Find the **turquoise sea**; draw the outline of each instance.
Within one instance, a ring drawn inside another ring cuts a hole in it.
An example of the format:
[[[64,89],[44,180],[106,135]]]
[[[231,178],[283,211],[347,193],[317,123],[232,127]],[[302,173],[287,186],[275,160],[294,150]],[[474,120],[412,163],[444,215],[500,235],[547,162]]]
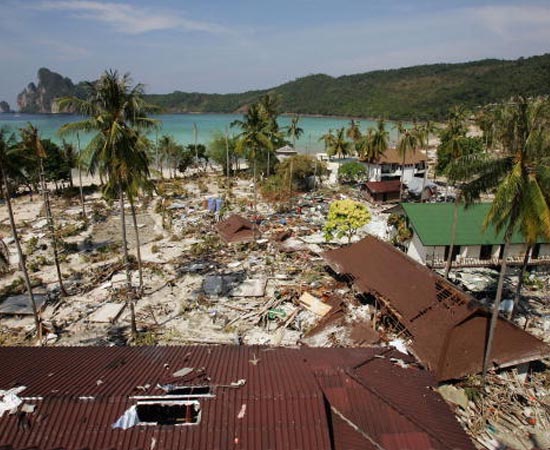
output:
[[[242,115],[232,114],[166,114],[155,116],[161,123],[161,127],[158,132],[148,135],[153,141],[164,134],[172,135],[179,143],[189,144],[194,142],[193,123],[197,128],[197,142],[207,145],[217,132],[224,133],[227,127],[229,135],[239,133],[238,129],[229,127],[230,123],[236,119],[241,119]],[[29,122],[38,128],[42,137],[60,142],[57,131],[63,124],[79,120],[79,116],[59,114],[45,115],[21,114],[0,114],[0,127],[7,127],[15,132]],[[304,129],[304,133],[296,143],[297,150],[304,153],[323,151],[323,143],[319,141],[320,137],[330,129],[336,129],[349,126],[350,119],[326,117],[300,117],[299,126]],[[362,118],[358,123],[363,133],[368,127],[376,125],[373,121]],[[291,118],[287,116],[280,116],[279,121],[281,128],[289,125]],[[393,141],[396,136],[396,131],[392,122],[387,122],[387,127]],[[82,146],[86,145],[89,140],[90,136],[80,136]],[[68,141],[76,141],[76,138],[67,137]]]

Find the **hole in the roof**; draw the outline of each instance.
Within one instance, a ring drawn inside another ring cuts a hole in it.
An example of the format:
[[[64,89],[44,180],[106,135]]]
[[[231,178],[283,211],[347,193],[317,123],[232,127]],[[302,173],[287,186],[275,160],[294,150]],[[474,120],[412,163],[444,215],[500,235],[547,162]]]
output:
[[[141,402],[136,405],[136,411],[139,422],[143,424],[160,425],[184,425],[197,424],[200,422],[201,410],[199,402],[193,401],[178,402],[176,401],[164,401],[162,402]]]

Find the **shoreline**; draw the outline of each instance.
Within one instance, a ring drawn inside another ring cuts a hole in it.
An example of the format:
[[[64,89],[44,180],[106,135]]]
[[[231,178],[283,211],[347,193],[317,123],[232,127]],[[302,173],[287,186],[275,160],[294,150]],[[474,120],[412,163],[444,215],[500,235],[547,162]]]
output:
[[[295,116],[311,118],[319,118],[343,120],[365,120],[375,122],[381,118],[377,118],[364,116],[327,115],[310,113],[302,113],[284,112],[279,114],[282,117],[293,117]],[[27,112],[11,111],[11,112],[0,113],[0,119],[3,117],[8,116],[12,117],[24,115],[51,117],[67,117],[78,116],[78,114],[72,113],[64,113]],[[181,112],[165,111],[165,112],[154,114],[150,116],[176,115],[233,115],[243,116],[243,112],[215,112],[211,111],[207,112],[193,111]],[[402,119],[382,118],[388,122],[397,122],[401,120],[405,123],[412,123],[413,119]]]

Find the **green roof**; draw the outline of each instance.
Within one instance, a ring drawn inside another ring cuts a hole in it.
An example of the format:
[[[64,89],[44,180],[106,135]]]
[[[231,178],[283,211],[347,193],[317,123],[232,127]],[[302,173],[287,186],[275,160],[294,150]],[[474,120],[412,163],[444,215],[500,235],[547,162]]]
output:
[[[451,239],[454,208],[454,203],[403,203],[402,206],[409,220],[410,225],[425,246],[443,246],[450,245]],[[483,223],[492,203],[478,203],[465,208],[463,204],[459,206],[456,233],[455,245],[497,245],[504,244],[504,232],[497,233],[494,227],[490,226],[483,232]],[[525,240],[520,232],[515,232],[511,240],[511,244],[523,244]]]

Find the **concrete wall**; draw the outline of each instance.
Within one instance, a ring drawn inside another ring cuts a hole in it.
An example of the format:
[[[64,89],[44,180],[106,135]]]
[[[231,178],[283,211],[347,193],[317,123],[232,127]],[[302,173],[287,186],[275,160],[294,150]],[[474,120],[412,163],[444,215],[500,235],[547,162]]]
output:
[[[508,255],[508,257],[512,257],[516,258],[519,257],[523,258],[525,254],[526,249],[526,245],[524,244],[513,244],[509,246]]]
[[[407,255],[420,263],[425,264],[426,262],[426,249],[414,231],[413,236],[408,246],[407,251]]]

